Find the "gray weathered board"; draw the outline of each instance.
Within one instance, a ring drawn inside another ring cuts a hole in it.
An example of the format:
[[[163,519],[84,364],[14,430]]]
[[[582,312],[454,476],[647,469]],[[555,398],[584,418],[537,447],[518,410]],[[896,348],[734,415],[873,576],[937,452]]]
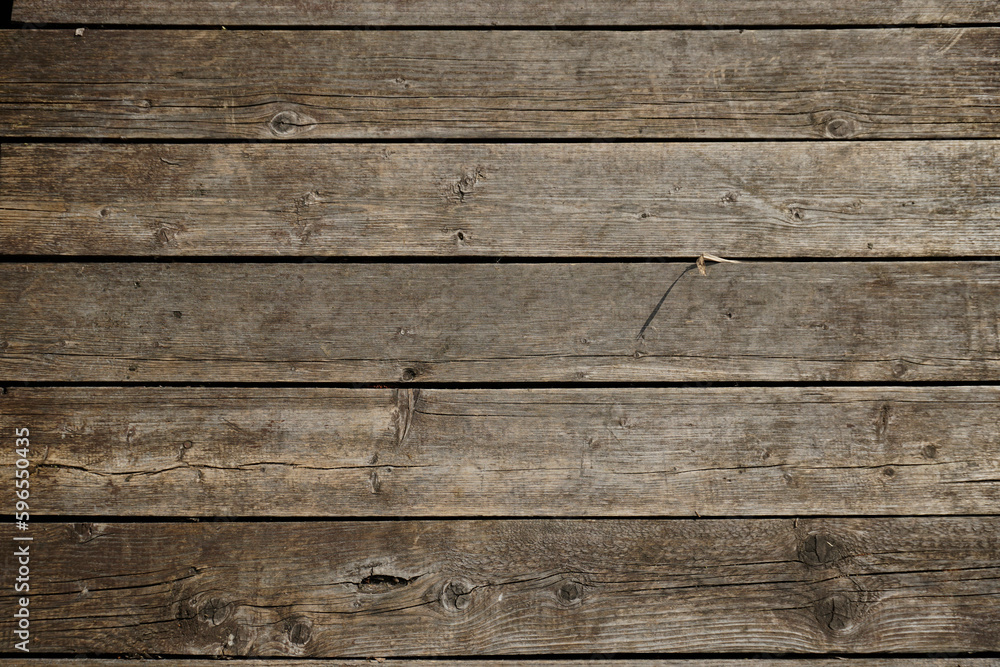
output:
[[[38,590],[31,601],[37,652],[144,652],[194,655],[385,656],[639,652],[648,651],[887,652],[998,651],[1000,641],[1000,518],[876,518],[872,519],[601,520],[165,523],[49,523],[33,528]],[[0,550],[4,572],[13,570],[13,549]],[[0,601],[8,609],[14,594],[5,588]]]
[[[258,517],[477,516],[618,516],[992,514],[1000,504],[1000,460],[993,444],[1000,441],[1000,389],[995,387],[895,388],[710,388],[520,389],[120,388],[11,388],[0,399],[0,411],[16,424],[31,424],[37,451],[31,468],[35,515]],[[0,465],[13,466],[13,451],[2,450]],[[13,487],[0,494],[5,506],[13,506]]]
[[[1000,10],[994,2],[983,0],[893,0],[889,2],[823,2],[819,0],[755,0],[748,2],[713,0],[658,2],[651,0],[507,0],[503,1],[467,0],[459,4],[446,0],[354,0],[333,2],[329,0],[174,0],[166,2],[103,0],[13,0],[13,19],[24,22],[207,25],[211,24],[316,26],[321,25],[411,25],[478,26],[515,25],[546,27],[562,25],[696,25],[713,26],[736,25],[901,24],[1000,23]]]
[[[752,262],[711,265],[703,277],[692,263],[395,264],[35,263],[0,266],[0,303],[8,316],[0,322],[0,375],[8,380],[161,382],[176,381],[472,382],[761,380],[766,381],[992,381],[1000,370],[1000,263],[940,262]]]
[[[0,62],[16,61],[19,66],[0,69],[0,135],[25,137],[254,139],[391,138],[837,138],[996,138],[1000,124],[1000,28],[973,27],[874,30],[428,31],[98,30],[0,30]]]
[[[920,257],[1000,255],[1000,145],[995,141],[743,143],[198,145],[3,144],[0,151],[0,253],[25,255],[336,256],[693,257],[705,252],[742,257]]]

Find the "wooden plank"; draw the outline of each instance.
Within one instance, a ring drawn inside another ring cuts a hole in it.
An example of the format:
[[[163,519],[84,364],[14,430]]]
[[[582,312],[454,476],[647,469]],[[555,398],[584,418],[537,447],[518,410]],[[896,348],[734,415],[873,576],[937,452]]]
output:
[[[579,659],[524,659],[508,658],[501,660],[477,659],[473,660],[379,659],[378,664],[388,667],[629,667],[751,667],[845,667],[844,659],[794,658],[699,659],[695,660],[673,659],[622,659],[608,658],[599,653],[592,657]],[[993,658],[971,658],[957,656],[948,658],[851,658],[851,663],[858,667],[998,667],[1000,660]],[[329,660],[283,657],[275,660],[259,659],[230,659],[225,663],[225,667],[331,667]],[[158,658],[152,659],[133,658],[128,664],[145,665],[155,663],[159,667],[219,667],[218,659],[176,658]],[[124,662],[120,659],[80,658],[64,658],[49,663],[71,667],[120,667]],[[335,667],[372,667],[372,659],[346,659],[337,662]],[[5,663],[11,667],[37,667],[38,661],[30,659],[6,658]]]
[[[428,521],[264,523],[35,524],[31,529],[32,629],[37,652],[138,652],[201,655],[392,656],[684,651],[889,652],[996,651],[1000,646],[1000,518],[928,518],[793,520]],[[14,569],[13,549],[4,549],[0,560],[6,572]],[[0,600],[10,610],[15,592],[3,589]],[[13,620],[6,614],[0,624],[7,635]],[[13,525],[2,528],[9,541]]]
[[[723,0],[660,3],[649,0],[576,0],[572,2],[544,2],[515,0],[499,3],[477,0],[463,3],[460,11],[446,0],[359,0],[332,3],[325,0],[247,0],[237,3],[220,0],[176,0],[168,5],[155,2],[122,2],[118,0],[89,0],[85,3],[68,0],[13,0],[13,20],[24,22],[204,25],[268,25],[272,26],[361,25],[487,26],[504,25],[544,26],[567,25],[680,25],[721,26],[727,25],[924,24],[1000,22],[1000,11],[993,3],[976,0],[896,0],[892,2],[835,4],[813,1],[769,0],[732,4]]]
[[[927,29],[616,31],[320,31],[90,30],[78,37],[73,30],[0,32],[0,60],[18,64],[0,71],[0,136],[254,139],[551,137],[578,138],[759,138],[998,137],[1000,30],[995,28]]]
[[[658,143],[576,144],[186,145],[6,144],[0,162],[0,251],[7,254],[233,256],[570,256],[615,257],[696,256],[704,252],[737,257],[866,257],[999,255],[1000,143],[993,141],[874,142],[834,143]]]
[[[989,514],[1000,505],[1000,460],[989,454],[1000,437],[997,421],[1000,387],[815,388],[521,389],[489,390],[125,388],[10,388],[0,401],[8,427],[30,427],[34,449],[29,457],[34,514],[44,515],[308,517],[435,516],[619,516]],[[14,468],[14,450],[2,451],[0,464]],[[12,484],[0,494],[6,506],[14,506]]]
[[[6,316],[0,323],[0,376],[10,381],[174,381],[479,382],[763,380],[768,381],[995,380],[998,374],[1000,265],[990,262],[760,262],[714,265],[701,277],[693,263],[392,264],[6,263],[0,272],[0,300]]]

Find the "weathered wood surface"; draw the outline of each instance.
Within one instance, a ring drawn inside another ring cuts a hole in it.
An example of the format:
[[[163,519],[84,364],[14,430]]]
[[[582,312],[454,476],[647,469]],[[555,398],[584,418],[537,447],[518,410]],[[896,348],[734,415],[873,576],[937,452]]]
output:
[[[376,662],[385,667],[648,667],[845,667],[843,659],[795,658],[698,659],[623,659],[595,654],[591,657],[575,659],[509,659],[499,660],[478,659],[472,660],[380,659]],[[956,656],[947,658],[852,658],[853,663],[861,667],[998,667],[1000,660],[993,658],[973,658]],[[348,659],[332,662],[327,659],[319,659],[281,657],[275,660],[257,659],[248,660],[230,659],[224,663],[225,667],[373,667],[371,659]],[[176,658],[153,658],[145,659],[135,657],[127,665],[147,665],[154,664],[158,667],[220,667],[218,659]],[[58,662],[72,667],[122,667],[122,659],[66,658]],[[4,662],[11,667],[37,667],[38,660],[7,658]]]
[[[993,387],[905,388],[728,388],[491,390],[124,388],[11,388],[0,399],[0,410],[12,424],[29,426],[33,435],[31,481],[35,515],[314,517],[423,516],[656,516],[876,514],[990,514],[1000,506],[1000,462],[992,445],[1000,439],[1000,389]],[[0,465],[13,467],[13,450],[2,450]],[[6,506],[13,506],[13,484],[0,493]]]
[[[39,263],[2,265],[0,288],[0,376],[10,381],[325,381],[332,382],[445,381],[475,382],[768,380],[772,381],[995,380],[1000,370],[1000,264],[989,262],[751,262],[709,266],[707,277],[698,274],[693,263],[437,264],[389,264]]]
[[[8,254],[247,256],[303,255],[368,256],[527,256],[686,257],[708,252],[735,257],[792,257],[1000,255],[1000,143],[989,141],[875,142],[835,143],[760,143],[424,145],[188,145],[4,144],[0,164],[0,252]]]
[[[0,61],[18,63],[0,71],[0,135],[25,137],[238,138],[267,139],[336,138],[530,137],[757,138],[997,137],[1000,126],[1000,28],[930,28],[873,30],[619,31],[321,31],[89,30],[77,37],[72,29],[52,31],[7,30],[0,33]]]
[[[186,0],[169,2],[122,2],[118,0],[13,0],[13,20],[27,22],[204,25],[365,25],[486,26],[503,25],[546,26],[567,25],[715,25],[926,24],[1000,22],[1000,11],[994,3],[982,0],[895,0],[891,2],[826,3],[815,0],[759,0],[737,3],[715,0],[664,3],[651,0],[585,0],[542,2],[530,0],[510,0],[500,3],[483,0],[472,0],[459,6],[445,0],[353,0],[349,2],[330,2],[326,0],[246,0],[236,3],[225,0]]]
[[[1000,518],[772,520],[438,521],[244,523],[35,524],[31,574],[38,587],[31,602],[36,651],[116,653],[134,651],[198,655],[292,655],[340,657],[677,651],[884,652],[996,651],[1000,644]],[[13,549],[4,549],[0,558],[6,572],[13,568]],[[10,609],[14,592],[2,590],[0,601]],[[8,540],[13,526],[3,527]]]

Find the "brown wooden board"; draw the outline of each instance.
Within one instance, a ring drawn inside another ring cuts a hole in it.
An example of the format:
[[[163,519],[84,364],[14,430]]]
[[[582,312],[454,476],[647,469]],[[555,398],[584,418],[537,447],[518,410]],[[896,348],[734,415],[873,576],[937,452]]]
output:
[[[467,1],[458,6],[445,0],[353,0],[349,2],[330,2],[326,0],[244,0],[238,3],[222,0],[176,0],[170,3],[111,0],[14,0],[13,19],[26,22],[204,25],[408,25],[473,26],[518,25],[546,27],[560,25],[704,25],[924,24],[1000,22],[1000,12],[994,3],[981,0],[896,0],[889,2],[826,3],[817,1],[773,0],[734,3],[723,0],[702,0],[695,2],[655,2],[651,0],[585,0],[540,2],[527,0],[509,0],[505,2]]]
[[[362,264],[58,263],[5,264],[0,271],[0,301],[6,316],[0,323],[0,377],[10,381],[180,381],[471,382],[760,380],[764,381],[899,380],[993,381],[998,377],[1000,264],[989,262],[751,262],[711,265],[702,277],[693,263],[439,264]]]
[[[843,659],[797,658],[782,657],[768,658],[704,659],[621,659],[599,653],[587,658],[527,659],[508,658],[501,660],[477,659],[473,660],[385,659],[345,659],[334,662],[324,659],[295,658],[285,657],[273,660],[261,659],[228,659],[224,667],[376,667],[381,664],[385,667],[669,667],[845,667]],[[1000,660],[993,658],[972,658],[957,656],[946,658],[851,658],[860,667],[998,667]],[[154,664],[158,667],[221,667],[217,659],[180,658],[165,658],[161,656],[145,659],[133,656],[127,665],[147,665]],[[123,661],[119,659],[77,658],[64,658],[58,663],[73,667],[121,667]],[[38,660],[7,658],[4,662],[12,667],[37,667]]]
[[[618,516],[990,514],[1000,506],[1000,460],[992,453],[999,436],[1000,389],[995,387],[899,388],[672,388],[451,390],[447,389],[194,388],[13,388],[0,398],[5,427],[30,427],[32,510],[35,515],[258,517],[477,516]],[[0,465],[13,469],[14,450],[2,450]],[[0,495],[3,506],[14,507],[12,483]]]
[[[635,652],[639,651],[892,652],[996,651],[1000,646],[1000,518],[925,518],[793,520],[456,521],[35,524],[31,530],[31,617],[36,652],[138,652],[198,655],[393,656]],[[5,572],[14,568],[13,549],[3,549],[0,559]],[[15,594],[4,588],[0,601],[9,610]],[[6,613],[0,625],[8,637],[14,619]],[[13,526],[2,528],[8,543]]]
[[[704,252],[737,257],[874,257],[1000,255],[1000,149],[995,141],[873,142],[819,143],[417,144],[192,145],[6,144],[0,150],[0,253],[29,255],[214,256],[510,256],[631,257],[696,256]]]
[[[356,138],[726,138],[996,138],[1000,124],[1000,28],[929,28],[925,29],[618,31],[380,31],[122,30],[8,30],[0,32],[0,61],[18,63],[0,70],[0,137],[287,139]]]

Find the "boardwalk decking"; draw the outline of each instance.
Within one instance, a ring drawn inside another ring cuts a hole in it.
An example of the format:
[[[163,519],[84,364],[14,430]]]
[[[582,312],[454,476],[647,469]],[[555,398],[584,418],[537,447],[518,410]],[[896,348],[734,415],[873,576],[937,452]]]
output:
[[[413,666],[624,667],[1000,667],[1000,73],[1000,11],[994,2],[928,0],[837,4],[781,0],[672,2],[367,0],[262,2],[14,0],[12,19],[0,33],[0,456],[3,525],[0,656],[13,666],[111,667],[127,659],[206,667],[222,656],[238,667]]]

